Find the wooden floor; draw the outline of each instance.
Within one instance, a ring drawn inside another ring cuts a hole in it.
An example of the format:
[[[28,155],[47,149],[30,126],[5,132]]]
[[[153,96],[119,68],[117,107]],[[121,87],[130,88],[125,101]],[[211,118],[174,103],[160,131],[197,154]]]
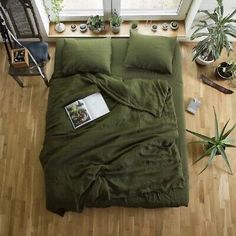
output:
[[[199,148],[188,146],[189,160],[190,190],[190,198],[189,207],[158,209],[144,209],[140,208],[134,209],[123,208],[87,209],[81,214],[75,213],[67,213],[63,218],[45,210],[45,197],[43,177],[43,172],[38,157],[41,149],[44,136],[45,119],[48,91],[40,77],[30,78],[24,78],[25,88],[20,88],[16,82],[7,74],[8,66],[4,47],[0,44],[0,174],[0,236],[68,236],[78,235],[99,236],[152,236],[229,236],[236,235],[236,158],[234,150],[228,150],[229,157],[232,168],[235,173],[233,177],[225,172],[226,166],[220,157],[215,161],[213,166],[206,170],[200,177],[197,173],[205,166],[206,159],[193,166],[192,161],[200,152]],[[202,100],[202,106],[195,116],[185,113],[187,128],[211,135],[214,128],[212,107],[215,106],[221,124],[231,117],[231,126],[236,121],[236,89],[233,95],[225,95],[199,82],[198,77],[206,69],[198,68],[195,63],[191,62],[191,44],[182,43],[181,47],[183,60],[184,96],[185,105],[192,96]],[[55,48],[52,44],[50,48],[52,59],[47,68],[48,76],[52,73],[54,60],[53,56]],[[215,66],[209,68],[204,72],[210,76]],[[187,141],[193,140],[192,136],[187,133]],[[228,82],[222,83],[228,88]]]

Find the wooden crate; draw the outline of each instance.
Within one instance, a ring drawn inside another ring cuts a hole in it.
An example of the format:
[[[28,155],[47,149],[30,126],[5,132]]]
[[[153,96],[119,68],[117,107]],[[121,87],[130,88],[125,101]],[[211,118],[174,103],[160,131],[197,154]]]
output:
[[[28,67],[29,65],[29,57],[28,50],[25,48],[19,48],[17,49],[12,49],[11,52],[11,57],[12,63],[11,61],[12,66],[16,67],[17,68],[21,68]],[[21,60],[17,61],[17,56],[18,58],[20,53],[22,53],[23,59],[24,60]]]

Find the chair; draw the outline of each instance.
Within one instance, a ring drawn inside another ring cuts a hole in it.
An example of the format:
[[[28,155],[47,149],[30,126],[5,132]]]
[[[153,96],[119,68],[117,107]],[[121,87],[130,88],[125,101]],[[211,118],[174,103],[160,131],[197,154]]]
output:
[[[36,63],[30,58],[29,65],[28,67],[20,68],[15,68],[11,63],[11,55],[8,50],[8,56],[10,64],[9,73],[16,81],[21,87],[24,87],[23,83],[19,77],[20,76],[28,76],[41,75],[47,87],[49,84],[45,74],[45,67],[46,63],[50,58],[48,52],[48,44],[42,40],[39,27],[32,4],[30,0],[0,0],[1,5],[0,12],[5,22],[5,26],[1,26],[1,32],[4,42],[7,41],[10,49],[17,48],[26,47],[34,58]],[[20,44],[16,42],[20,42]]]

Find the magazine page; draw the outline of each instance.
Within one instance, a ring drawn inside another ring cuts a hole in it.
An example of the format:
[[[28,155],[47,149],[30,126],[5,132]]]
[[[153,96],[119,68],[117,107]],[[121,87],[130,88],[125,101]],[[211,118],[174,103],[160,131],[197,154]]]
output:
[[[92,119],[91,115],[90,115],[88,110],[83,99],[75,101],[71,104],[67,105],[65,108],[68,115],[71,121],[74,128],[77,128],[84,124],[85,124],[91,121]]]
[[[91,115],[92,120],[102,116],[108,113],[109,113],[109,109],[106,104],[104,99],[101,94],[101,93],[98,92],[83,98],[83,100],[85,103],[90,115]]]

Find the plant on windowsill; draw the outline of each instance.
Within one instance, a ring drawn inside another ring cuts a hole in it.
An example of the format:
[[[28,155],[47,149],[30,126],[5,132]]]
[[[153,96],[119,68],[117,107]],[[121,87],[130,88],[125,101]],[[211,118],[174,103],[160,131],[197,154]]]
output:
[[[115,8],[112,12],[110,20],[110,26],[113,33],[119,33],[120,31],[120,26],[123,21],[121,16],[117,13],[116,9]]]
[[[132,21],[131,24],[131,29],[135,30],[138,29],[138,21]]]
[[[213,106],[214,111],[215,125],[215,136],[213,137],[209,137],[193,131],[191,131],[187,129],[187,131],[201,139],[200,141],[190,142],[192,143],[196,143],[204,145],[204,153],[199,157],[195,160],[193,164],[197,163],[200,160],[207,156],[208,156],[208,162],[207,164],[202,170],[199,174],[201,174],[212,162],[218,155],[221,155],[224,160],[225,161],[231,175],[233,174],[233,173],[230,166],[227,155],[225,151],[226,148],[231,147],[236,148],[236,146],[231,144],[228,138],[229,134],[235,129],[236,125],[235,123],[226,133],[226,128],[229,122],[229,119],[226,123],[220,133],[219,128],[219,126],[217,116],[215,110]]]
[[[65,29],[65,23],[64,25],[61,21],[60,23],[60,19],[59,15],[63,8],[62,4],[63,0],[53,0],[49,1],[51,2],[51,10],[54,15],[54,22],[56,23],[55,28],[55,30],[59,33],[63,32]]]
[[[94,15],[96,16],[91,16],[88,18],[87,25],[89,29],[95,33],[99,33],[103,31],[105,29],[105,25],[103,17],[98,15]]]
[[[217,0],[217,6],[212,14],[207,10],[199,11],[207,16],[206,20],[200,20],[200,23],[195,26],[196,28],[191,37],[191,40],[204,37],[204,39],[200,40],[197,44],[193,49],[193,60],[202,65],[207,65],[213,62],[219,58],[223,49],[225,48],[228,54],[232,51],[232,44],[229,40],[229,36],[236,38],[236,31],[235,26],[236,20],[232,19],[236,13],[236,10],[224,17],[224,11],[223,0]]]

